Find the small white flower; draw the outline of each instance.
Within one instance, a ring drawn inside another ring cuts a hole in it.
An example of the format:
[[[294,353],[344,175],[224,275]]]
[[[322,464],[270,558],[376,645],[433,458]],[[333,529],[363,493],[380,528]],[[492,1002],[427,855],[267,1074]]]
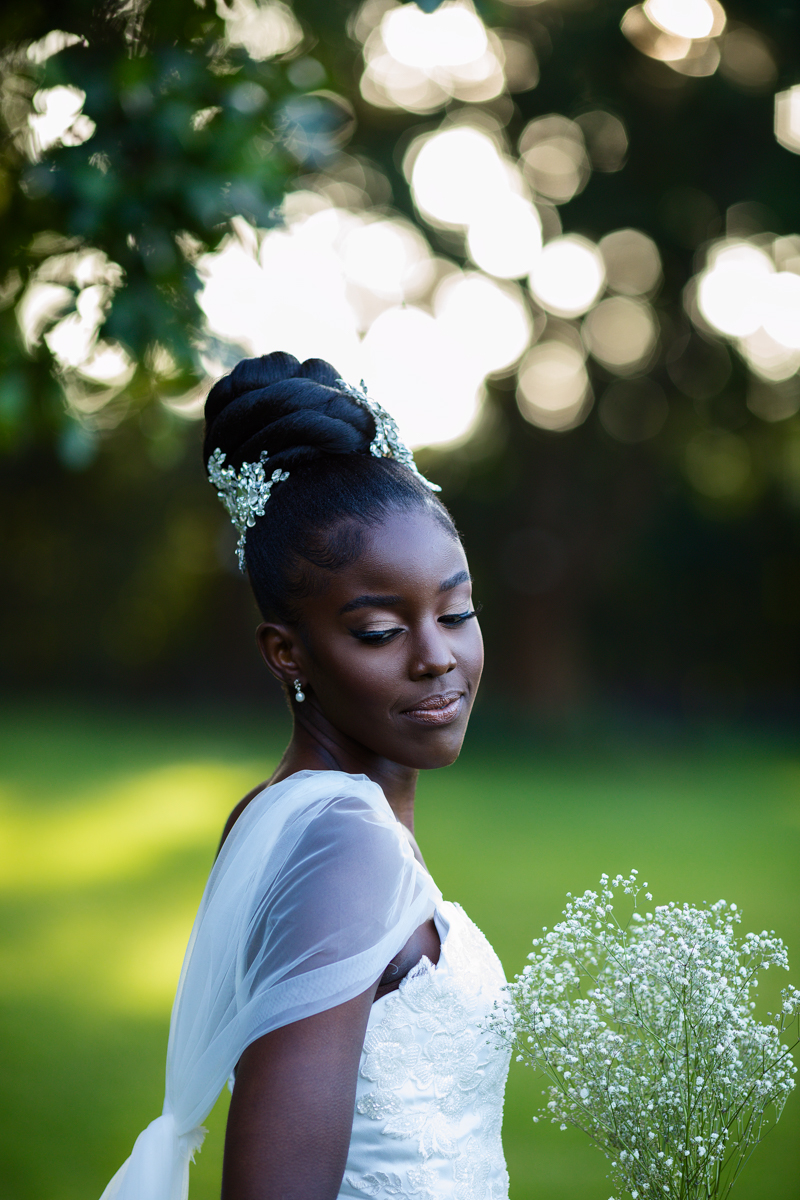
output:
[[[598,1128],[615,1128],[630,1150],[603,1147],[618,1171],[625,1173],[635,1165],[638,1195],[678,1194],[682,1168],[655,1146],[682,1143],[682,1159],[697,1151],[691,1170],[701,1187],[708,1187],[723,1158],[744,1158],[760,1138],[761,1122],[771,1104],[779,1114],[794,1084],[795,1070],[781,1037],[800,1007],[800,990],[783,989],[780,1012],[766,1025],[755,1019],[753,994],[759,974],[770,967],[788,968],[785,946],[771,931],[737,937],[738,911],[723,901],[702,908],[671,902],[647,911],[644,921],[634,905],[643,891],[651,903],[652,895],[632,871],[627,878],[603,876],[598,890],[568,898],[563,921],[534,941],[530,964],[509,988],[511,1015],[504,1028],[527,1052],[519,1057],[543,1070],[552,1084],[548,1108],[555,1124],[573,1123],[596,1134]],[[728,1130],[720,1113],[740,1111],[744,1103],[750,1122]],[[628,897],[630,918],[613,916],[616,889]],[[689,1129],[684,1128],[683,1113],[692,1113]],[[685,1030],[691,1030],[687,1063]]]

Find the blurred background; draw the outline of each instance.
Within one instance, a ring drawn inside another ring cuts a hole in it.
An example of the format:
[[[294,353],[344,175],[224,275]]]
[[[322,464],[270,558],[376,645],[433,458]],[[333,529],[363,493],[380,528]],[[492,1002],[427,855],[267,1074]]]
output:
[[[200,463],[201,408],[210,383],[243,356],[276,350],[327,358],[390,408],[462,529],[482,606],[488,669],[471,741],[457,766],[421,783],[420,837],[444,892],[462,900],[515,973],[535,932],[558,918],[564,894],[636,865],[661,899],[737,900],[748,928],[775,927],[800,954],[800,770],[794,733],[800,694],[800,10],[775,0],[649,0],[633,7],[604,0],[295,0],[33,0],[0,13],[0,597],[0,746],[0,1030],[0,1200],[65,1200],[100,1193],[141,1127],[160,1110],[165,1033],[181,956],[223,820],[238,797],[275,766],[289,719],[254,650],[255,609],[234,561],[235,536]],[[514,1200],[603,1200],[604,1161],[577,1136],[530,1125],[540,1083],[512,1071],[506,1128]],[[795,1099],[736,1187],[742,1199],[794,1200],[800,1190],[800,1108]],[[224,1098],[192,1182],[193,1198],[218,1195]]]

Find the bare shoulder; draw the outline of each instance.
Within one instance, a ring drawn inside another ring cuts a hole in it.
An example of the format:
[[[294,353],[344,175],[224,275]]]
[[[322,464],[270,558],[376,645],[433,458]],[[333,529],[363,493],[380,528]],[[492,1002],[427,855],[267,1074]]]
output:
[[[231,812],[224,827],[218,848],[217,853],[218,854],[238,818],[250,802],[263,791],[269,781],[265,780],[258,785],[245,795],[242,800],[238,802]]]

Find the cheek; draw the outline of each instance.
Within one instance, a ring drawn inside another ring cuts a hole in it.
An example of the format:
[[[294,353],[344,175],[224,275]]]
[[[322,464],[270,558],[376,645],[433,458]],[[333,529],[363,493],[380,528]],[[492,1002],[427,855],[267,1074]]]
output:
[[[397,663],[387,654],[364,652],[363,648],[346,646],[341,652],[333,654],[320,663],[326,691],[334,694],[345,703],[358,703],[362,705],[371,697],[378,698],[383,692],[392,693],[397,680]]]
[[[467,677],[477,685],[482,673],[484,662],[484,648],[481,630],[476,621],[470,633],[469,643],[460,657],[462,669]]]

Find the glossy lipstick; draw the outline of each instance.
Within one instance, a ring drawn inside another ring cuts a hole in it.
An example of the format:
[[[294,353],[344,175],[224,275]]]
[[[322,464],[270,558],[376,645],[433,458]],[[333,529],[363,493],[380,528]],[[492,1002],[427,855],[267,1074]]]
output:
[[[403,711],[403,715],[419,723],[427,725],[447,725],[456,719],[460,713],[462,705],[463,692],[450,691],[446,693],[430,696],[420,701],[412,708]]]

